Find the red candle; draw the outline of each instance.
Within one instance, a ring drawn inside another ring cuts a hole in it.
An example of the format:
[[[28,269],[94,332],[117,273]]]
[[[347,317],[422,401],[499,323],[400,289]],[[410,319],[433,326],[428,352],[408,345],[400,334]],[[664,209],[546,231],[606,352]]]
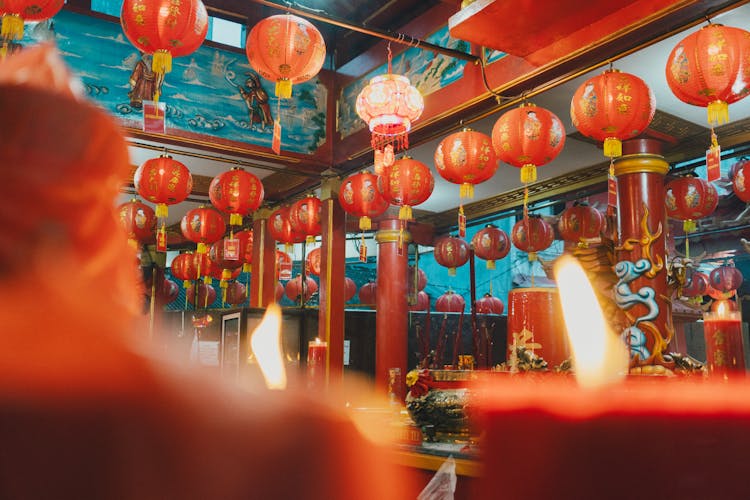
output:
[[[704,314],[704,332],[706,351],[706,360],[708,369],[711,376],[719,376],[725,378],[732,376],[745,376],[745,364],[742,337],[741,319],[739,311],[732,311],[727,308],[720,308],[715,312],[708,312]]]
[[[320,388],[324,387],[326,382],[326,370],[328,347],[327,342],[322,341],[318,338],[308,343],[307,364],[308,385],[311,387]]]

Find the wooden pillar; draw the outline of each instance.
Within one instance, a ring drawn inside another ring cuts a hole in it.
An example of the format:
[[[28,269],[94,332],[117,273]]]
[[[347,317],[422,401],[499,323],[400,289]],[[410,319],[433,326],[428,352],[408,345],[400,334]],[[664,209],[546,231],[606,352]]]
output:
[[[664,178],[670,167],[661,155],[661,142],[651,139],[636,139],[623,142],[623,156],[615,161],[614,168],[617,181],[618,216],[618,239],[615,270],[618,280],[615,290],[615,300],[626,317],[625,328],[623,334],[631,348],[631,366],[663,364],[667,347],[674,334],[667,281],[666,250],[666,224]]]
[[[329,383],[336,383],[340,381],[343,373],[344,337],[345,278],[346,248],[345,213],[338,202],[339,180],[331,179],[323,183],[321,190],[322,209],[321,214],[322,244],[321,249],[321,270],[320,279],[318,336],[329,344],[326,368],[326,377]]]
[[[261,209],[256,212],[253,219],[253,249],[250,291],[250,307],[264,308],[275,301],[276,269],[276,245],[268,231],[268,221],[271,211],[266,209]]]
[[[401,401],[404,396],[408,354],[407,350],[408,310],[407,302],[408,246],[411,236],[408,231],[404,230],[402,251],[399,251],[399,235],[402,221],[394,218],[380,221],[379,228],[374,238],[378,244],[376,311],[376,346],[375,367],[376,389],[385,393],[389,387],[389,370],[397,367],[400,371],[400,381],[392,389]]]

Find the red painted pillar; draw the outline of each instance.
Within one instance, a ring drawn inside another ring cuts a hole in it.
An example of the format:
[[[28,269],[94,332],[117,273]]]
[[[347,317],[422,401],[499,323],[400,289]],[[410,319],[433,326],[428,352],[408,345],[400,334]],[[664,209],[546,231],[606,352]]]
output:
[[[375,365],[376,389],[385,393],[389,387],[389,370],[396,368],[400,370],[400,379],[393,388],[400,401],[404,398],[408,355],[407,348],[408,314],[407,298],[408,246],[411,237],[409,231],[404,231],[402,251],[399,251],[399,235],[402,221],[394,218],[381,221],[375,237],[378,244],[376,309],[376,350]]]
[[[614,168],[617,179],[618,221],[618,241],[616,249],[616,272],[618,279],[615,298],[626,317],[624,333],[631,347],[631,355],[638,355],[637,359],[632,358],[631,365],[652,365],[663,364],[668,345],[674,334],[667,282],[666,249],[666,224],[664,178],[670,167],[661,155],[661,142],[651,139],[636,139],[623,142],[623,156],[615,161]]]
[[[328,343],[328,351],[326,371],[328,383],[338,383],[341,379],[343,372],[344,338],[345,277],[345,258],[346,246],[345,213],[338,202],[338,182],[328,181],[323,186],[321,192],[322,205],[321,216],[322,239],[321,254],[321,268],[319,298],[319,337]]]
[[[253,221],[253,250],[250,292],[250,307],[264,308],[275,301],[276,269],[276,245],[268,231],[268,218],[271,212],[267,210],[259,210],[255,215]]]

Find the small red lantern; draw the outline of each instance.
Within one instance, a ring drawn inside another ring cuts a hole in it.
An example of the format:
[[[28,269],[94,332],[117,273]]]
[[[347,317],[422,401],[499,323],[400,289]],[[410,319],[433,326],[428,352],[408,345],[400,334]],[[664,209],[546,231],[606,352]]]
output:
[[[448,236],[439,239],[435,244],[434,249],[434,256],[436,261],[441,265],[448,268],[448,272],[449,276],[456,276],[456,268],[462,266],[468,262],[470,251],[470,247],[468,243],[462,239],[452,236]]]
[[[208,28],[208,15],[204,4],[199,0],[181,0],[178,4],[173,0],[123,0],[120,20],[123,31],[130,42],[141,51],[153,55],[152,69],[160,81],[172,68],[172,58],[188,55],[200,47],[205,39]],[[157,89],[153,99],[158,102],[159,94]]]
[[[210,260],[207,254],[199,254],[189,252],[177,255],[171,263],[172,274],[177,278],[183,280],[183,287],[187,289],[191,286],[191,281],[196,280],[210,272],[211,264]]]
[[[154,210],[149,206],[135,199],[120,205],[118,209],[119,220],[129,240],[134,243],[139,242],[143,243],[147,242],[153,238],[153,233],[156,222]]]
[[[461,295],[457,294],[450,290],[437,298],[435,305],[435,311],[447,313],[448,312],[463,312],[465,309],[465,300]]]
[[[225,296],[225,303],[232,305],[239,305],[244,303],[247,299],[246,292],[246,288],[243,284],[238,281],[233,281],[227,286]]]
[[[357,294],[357,290],[356,283],[350,277],[345,277],[345,282],[344,286],[345,290],[345,301],[349,301]]]
[[[207,308],[213,304],[217,297],[216,289],[211,285],[203,283],[199,283],[187,289],[186,294],[187,298],[187,302],[197,309],[202,308]]]
[[[723,293],[735,291],[743,284],[743,276],[740,270],[732,265],[723,265],[712,270],[709,276],[709,284],[716,290]]]
[[[360,287],[358,295],[359,295],[359,302],[362,304],[368,304],[372,305],[376,304],[377,284],[374,282],[368,282]]]
[[[746,203],[750,202],[750,160],[745,159],[734,164],[732,168],[736,171],[735,172],[732,178],[732,184],[733,190],[739,199]]]
[[[675,46],[669,56],[666,66],[666,76],[668,85],[675,96],[686,103],[707,108],[708,123],[712,126],[728,122],[728,105],[745,97],[750,93],[750,65],[748,61],[750,57],[750,33],[742,29],[714,24],[710,24],[689,35]]]
[[[554,239],[554,232],[552,226],[539,216],[534,215],[530,215],[516,222],[512,230],[511,239],[514,246],[523,251],[529,253],[529,260],[536,260],[536,253],[547,249],[552,243]]]
[[[339,201],[344,211],[351,215],[359,217],[359,227],[361,231],[371,230],[371,218],[376,217],[384,213],[389,206],[389,202],[384,198],[377,188],[377,182],[378,176],[368,172],[361,172],[352,175],[345,179],[340,188],[339,195]]]
[[[695,176],[684,176],[671,181],[665,186],[667,216],[675,219],[684,221],[683,228],[686,233],[694,232],[696,228],[695,220],[709,216],[716,209],[718,202],[718,193],[713,184]]]
[[[288,254],[277,249],[276,253],[277,279],[286,280],[291,279],[292,273],[292,268],[293,264],[292,257]]]
[[[158,299],[161,304],[169,304],[175,301],[179,294],[179,286],[172,280],[166,278],[159,284],[157,284],[156,293]],[[152,291],[151,284],[151,280],[147,281],[145,291],[146,295],[150,296]]]
[[[413,305],[409,305],[408,308],[409,311],[425,311],[429,310],[430,305],[430,301],[429,297],[427,293],[423,291],[419,291],[416,297],[416,301]]]
[[[233,226],[241,226],[243,216],[248,215],[258,209],[264,200],[264,191],[262,183],[256,175],[237,167],[213,177],[209,187],[209,197],[212,204],[221,212],[230,214],[229,224]]]
[[[472,244],[476,256],[487,261],[486,266],[487,269],[496,269],[495,261],[503,258],[509,253],[511,245],[510,240],[506,232],[499,229],[492,224],[488,224],[474,235],[472,239]]]
[[[275,287],[275,300],[277,303],[280,302],[284,295],[285,290],[283,285],[278,281],[277,280]]]
[[[304,241],[305,236],[294,231],[291,225],[289,216],[290,208],[286,206],[282,206],[271,214],[268,221],[268,228],[270,236],[277,241],[285,244],[286,248],[290,250],[293,244]]]
[[[214,265],[211,270],[215,268],[219,270],[218,276],[211,274],[215,277],[220,280],[220,288],[226,288],[227,281],[238,276],[244,263],[238,248],[237,249],[236,258],[228,258],[233,255],[227,255],[227,246],[228,238],[222,238],[211,245],[208,254],[211,261]]]
[[[480,314],[494,314],[501,315],[504,310],[504,305],[502,301],[498,298],[493,296],[489,293],[486,293],[483,297],[476,301],[476,312]]]
[[[688,275],[686,282],[681,291],[682,296],[690,298],[701,297],[708,293],[709,285],[709,279],[707,275],[701,272],[694,271]]]
[[[321,234],[321,219],[322,203],[320,199],[311,195],[292,204],[289,211],[289,221],[292,231],[305,236],[308,243],[313,242],[316,236]]]
[[[408,273],[408,284],[409,294],[413,294],[416,280],[416,290],[419,291],[423,290],[427,284],[427,277],[425,272],[420,268],[416,268],[413,266],[409,266]]]
[[[521,181],[525,184],[533,183],[537,180],[536,168],[544,165],[555,159],[562,149],[565,142],[565,130],[559,118],[553,113],[544,108],[527,103],[503,114],[494,125],[492,132],[492,142],[499,159],[521,169]]]
[[[288,298],[294,302],[299,302],[301,297],[304,295],[303,303],[308,302],[314,293],[318,291],[318,286],[315,280],[309,277],[305,278],[304,286],[303,287],[302,276],[298,275],[286,283],[285,288],[285,293]]]
[[[54,16],[60,11],[64,4],[64,0],[3,0],[0,4],[0,16],[2,16],[1,36],[4,42],[15,40],[20,40],[23,38],[24,22],[42,21],[50,18]]]
[[[322,248],[318,247],[309,252],[306,258],[306,270],[311,274],[316,276],[320,276],[321,268],[321,249]]]
[[[275,93],[278,98],[291,98],[293,84],[305,82],[318,74],[324,62],[326,51],[325,43],[321,34],[314,25],[305,19],[289,14],[282,14],[268,17],[262,20],[253,27],[247,37],[246,44],[246,53],[250,64],[254,70],[264,78],[276,82]]]
[[[711,298],[717,301],[721,301],[730,299],[736,295],[736,290],[725,292],[720,291],[714,288],[709,284],[706,294]]]
[[[492,145],[492,139],[484,134],[467,128],[462,131],[449,135],[441,141],[436,150],[434,157],[436,169],[440,176],[451,183],[460,184],[460,198],[473,198],[474,190],[474,185],[479,184],[491,178],[497,169],[498,165],[498,160]]]
[[[588,245],[588,241],[599,238],[602,230],[604,229],[605,221],[604,215],[586,202],[576,202],[571,206],[566,208],[560,216],[558,223],[558,229],[563,240],[570,242],[577,243],[579,247],[586,248]]]
[[[210,278],[220,280],[220,288],[226,288],[229,280],[238,278],[241,272],[241,268],[225,269],[215,262],[209,259],[210,263],[209,270],[206,277],[204,279],[206,282],[210,282]]]
[[[603,143],[604,155],[611,158],[622,156],[621,141],[635,137],[642,133],[652,121],[656,109],[653,93],[643,80],[636,76],[619,70],[610,69],[585,81],[576,91],[572,99],[570,113],[573,124],[583,135]]]
[[[212,243],[223,237],[226,227],[222,216],[215,210],[208,207],[202,206],[198,208],[190,210],[183,217],[180,225],[183,236],[189,240],[197,244],[197,253],[206,253],[208,249],[207,245]]]
[[[235,233],[233,237],[239,241],[239,247],[240,257],[243,263],[243,272],[250,272],[253,258],[253,234],[252,230],[244,230]]]
[[[409,157],[403,157],[384,170],[382,175],[378,177],[378,189],[390,204],[400,206],[399,219],[405,221],[413,218],[411,207],[422,203],[428,199],[434,188],[434,179],[430,170],[426,165]]]

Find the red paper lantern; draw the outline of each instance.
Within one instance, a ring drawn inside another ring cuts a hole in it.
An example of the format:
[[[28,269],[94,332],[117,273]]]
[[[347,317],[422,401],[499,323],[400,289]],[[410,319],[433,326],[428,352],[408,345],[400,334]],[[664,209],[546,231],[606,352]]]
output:
[[[382,175],[378,177],[377,185],[380,192],[389,203],[400,207],[399,218],[404,221],[412,219],[412,211],[411,207],[422,203],[428,199],[434,188],[434,179],[429,167],[420,162],[409,157],[403,157],[384,170]]]
[[[275,300],[278,304],[281,300],[284,295],[284,290],[285,292],[284,286],[278,280],[275,285]]]
[[[572,99],[570,113],[573,124],[583,135],[603,143],[604,155],[611,158],[622,156],[621,141],[635,137],[642,133],[652,121],[656,109],[653,93],[643,80],[636,76],[619,70],[610,69],[585,81],[576,91]]]
[[[277,276],[277,279],[286,280],[291,279],[293,262],[292,257],[288,254],[277,249],[276,254],[276,264],[277,268],[276,272]]]
[[[188,55],[195,51],[204,42],[208,28],[208,17],[206,9],[201,0],[182,0],[178,3],[173,0],[123,0],[120,20],[123,31],[130,42],[142,52],[153,55],[152,68],[159,78],[172,70],[172,58]],[[157,90],[153,99],[158,101],[159,95]]]
[[[709,286],[709,280],[707,275],[701,272],[694,271],[688,275],[686,281],[685,286],[682,287],[682,296],[690,298],[697,297],[701,297],[707,294]]]
[[[216,289],[211,285],[204,283],[199,283],[187,289],[186,294],[187,298],[187,302],[197,309],[210,307],[215,301],[217,297]]]
[[[6,42],[10,40],[20,40],[23,38],[24,22],[41,21],[48,19],[56,15],[61,9],[64,4],[64,0],[3,0],[0,4],[0,16],[2,16],[2,28],[1,26],[2,39]]]
[[[706,293],[708,296],[717,301],[721,301],[730,299],[736,295],[736,290],[725,292],[720,291],[714,288],[709,284]]]
[[[226,227],[222,216],[215,210],[209,207],[202,206],[198,208],[190,210],[183,217],[180,225],[183,236],[192,242],[197,243],[197,253],[206,253],[208,249],[207,245],[212,243],[223,237],[225,232]]]
[[[286,206],[282,206],[273,212],[270,216],[268,222],[268,228],[270,236],[275,240],[279,242],[284,243],[287,249],[291,249],[291,245],[304,241],[305,236],[294,231],[290,222],[290,208]]]
[[[712,126],[728,122],[728,105],[748,95],[750,78],[750,33],[742,29],[714,24],[709,24],[680,41],[672,50],[666,63],[666,76],[668,85],[675,96],[686,103],[707,108],[708,123]]]
[[[256,175],[237,167],[213,177],[209,187],[209,197],[212,204],[219,210],[230,215],[229,224],[235,226],[241,226],[243,216],[248,215],[258,209],[264,200],[264,189],[261,181]]]
[[[303,302],[308,302],[314,293],[318,291],[318,286],[315,280],[309,277],[305,277],[304,288],[301,275],[298,275],[286,283],[285,288],[285,293],[288,298],[294,302],[299,302],[304,292],[304,298]]]
[[[434,157],[436,169],[440,176],[451,183],[460,184],[460,198],[473,198],[474,192],[474,185],[479,184],[491,178],[497,169],[498,165],[498,160],[492,145],[492,139],[485,134],[465,128],[463,131],[452,134],[443,139],[437,147]]]
[[[357,290],[356,283],[350,277],[345,277],[345,282],[344,286],[345,290],[345,301],[349,301],[357,294]]]
[[[448,272],[449,276],[455,276],[456,272],[456,268],[462,266],[467,263],[470,255],[470,247],[468,243],[462,239],[453,236],[441,237],[435,244],[434,249],[434,256],[436,261],[441,265],[448,268]]]
[[[151,207],[135,199],[122,204],[118,208],[119,221],[129,240],[133,242],[147,242],[153,238],[153,233],[156,223],[156,219],[154,211]]]
[[[368,282],[360,287],[358,295],[359,295],[359,302],[362,304],[368,304],[372,305],[376,304],[377,284],[374,282]]]
[[[732,168],[735,171],[732,177],[732,184],[733,190],[739,199],[746,203],[750,202],[750,160],[745,159],[734,164]]]
[[[481,230],[474,234],[472,240],[472,244],[476,256],[487,261],[486,266],[487,269],[496,269],[495,261],[503,258],[509,253],[511,245],[510,240],[506,232],[499,229],[492,224],[488,224]]]
[[[155,214],[159,218],[166,218],[168,214],[168,205],[173,205],[184,201],[192,190],[193,182],[191,174],[187,167],[180,162],[167,155],[162,155],[157,158],[149,159],[139,166],[134,175],[134,185],[140,196],[146,200],[156,204]]]
[[[512,229],[511,238],[513,245],[522,251],[527,252],[530,260],[535,260],[537,252],[547,249],[552,243],[554,239],[554,232],[552,226],[539,216],[530,215],[527,217],[523,218],[517,222]]]
[[[321,268],[321,249],[322,248],[318,247],[309,252],[306,258],[306,268],[307,272],[311,274],[316,276],[320,276]]]
[[[160,303],[165,304],[169,304],[175,301],[179,294],[179,286],[173,281],[165,278],[157,285],[156,292],[157,297]],[[151,288],[151,279],[146,284],[145,292],[147,296],[151,296],[152,289]]]
[[[225,269],[219,264],[209,259],[210,263],[209,269],[207,273],[206,279],[209,277],[220,280],[220,287],[225,289],[229,280],[238,278],[241,272],[241,268]]]
[[[723,265],[712,270],[709,276],[709,285],[719,292],[724,293],[735,291],[740,287],[743,281],[743,276],[740,270],[733,266],[727,265]]]
[[[435,305],[435,310],[439,312],[463,312],[465,309],[465,301],[462,296],[450,290],[437,298]]]
[[[418,291],[415,304],[407,306],[409,311],[425,311],[429,310],[430,305],[430,301],[429,297],[427,293],[423,291]]]
[[[243,263],[243,272],[250,272],[253,258],[253,234],[252,230],[245,230],[234,233],[234,237],[239,241],[240,257]]]
[[[689,233],[695,231],[696,227],[695,221],[708,216],[716,209],[718,202],[718,194],[716,188],[710,183],[700,178],[691,176],[684,176],[671,181],[665,186],[666,206],[667,217],[683,221],[684,232]]]
[[[593,207],[584,202],[576,202],[571,206],[567,207],[560,216],[558,223],[558,229],[563,240],[575,243],[582,247],[588,247],[588,240],[599,238],[605,224],[605,220],[604,215]]]
[[[278,98],[290,98],[292,93],[292,85],[309,80],[318,74],[325,60],[326,48],[322,35],[315,26],[305,19],[289,14],[282,14],[268,17],[262,20],[253,27],[247,37],[246,44],[246,53],[250,64],[254,70],[264,78],[276,82],[275,93]]]
[[[339,195],[339,201],[344,211],[351,215],[359,217],[359,227],[361,231],[371,230],[371,218],[376,217],[384,213],[389,206],[389,202],[384,198],[377,188],[378,176],[368,172],[361,172],[352,175],[345,179],[340,188]]]
[[[174,258],[171,264],[172,274],[177,278],[183,280],[183,284],[184,288],[190,288],[192,280],[196,280],[205,275],[209,274],[211,266],[211,262],[207,254],[199,254],[188,252],[179,255]]]
[[[502,301],[498,298],[493,296],[489,293],[486,293],[483,297],[476,301],[476,312],[480,314],[494,314],[501,315],[504,310],[504,305]]]
[[[226,253],[226,245],[228,238],[222,238],[211,245],[208,253],[210,260],[220,268],[229,270],[236,269],[242,266],[244,262],[240,251],[237,259],[229,258]]]
[[[496,122],[492,131],[492,140],[493,146],[499,158],[503,161],[521,169],[521,181],[525,184],[535,182],[537,178],[536,168],[544,165],[555,159],[562,149],[565,142],[565,130],[559,118],[553,113],[544,108],[528,103],[504,113]]]
[[[408,286],[409,294],[414,293],[415,281],[416,278],[416,290],[419,291],[423,290],[427,284],[427,277],[425,272],[420,268],[416,268],[413,266],[409,266],[408,273]],[[416,270],[416,277],[415,274],[415,268]]]
[[[301,199],[292,204],[289,211],[289,220],[292,231],[305,236],[308,242],[312,242],[316,236],[321,234],[321,219],[322,203],[320,199],[311,195]]]
[[[226,303],[232,305],[239,305],[244,303],[247,299],[246,292],[246,288],[243,284],[238,281],[234,281],[228,284],[226,289],[225,300]]]

